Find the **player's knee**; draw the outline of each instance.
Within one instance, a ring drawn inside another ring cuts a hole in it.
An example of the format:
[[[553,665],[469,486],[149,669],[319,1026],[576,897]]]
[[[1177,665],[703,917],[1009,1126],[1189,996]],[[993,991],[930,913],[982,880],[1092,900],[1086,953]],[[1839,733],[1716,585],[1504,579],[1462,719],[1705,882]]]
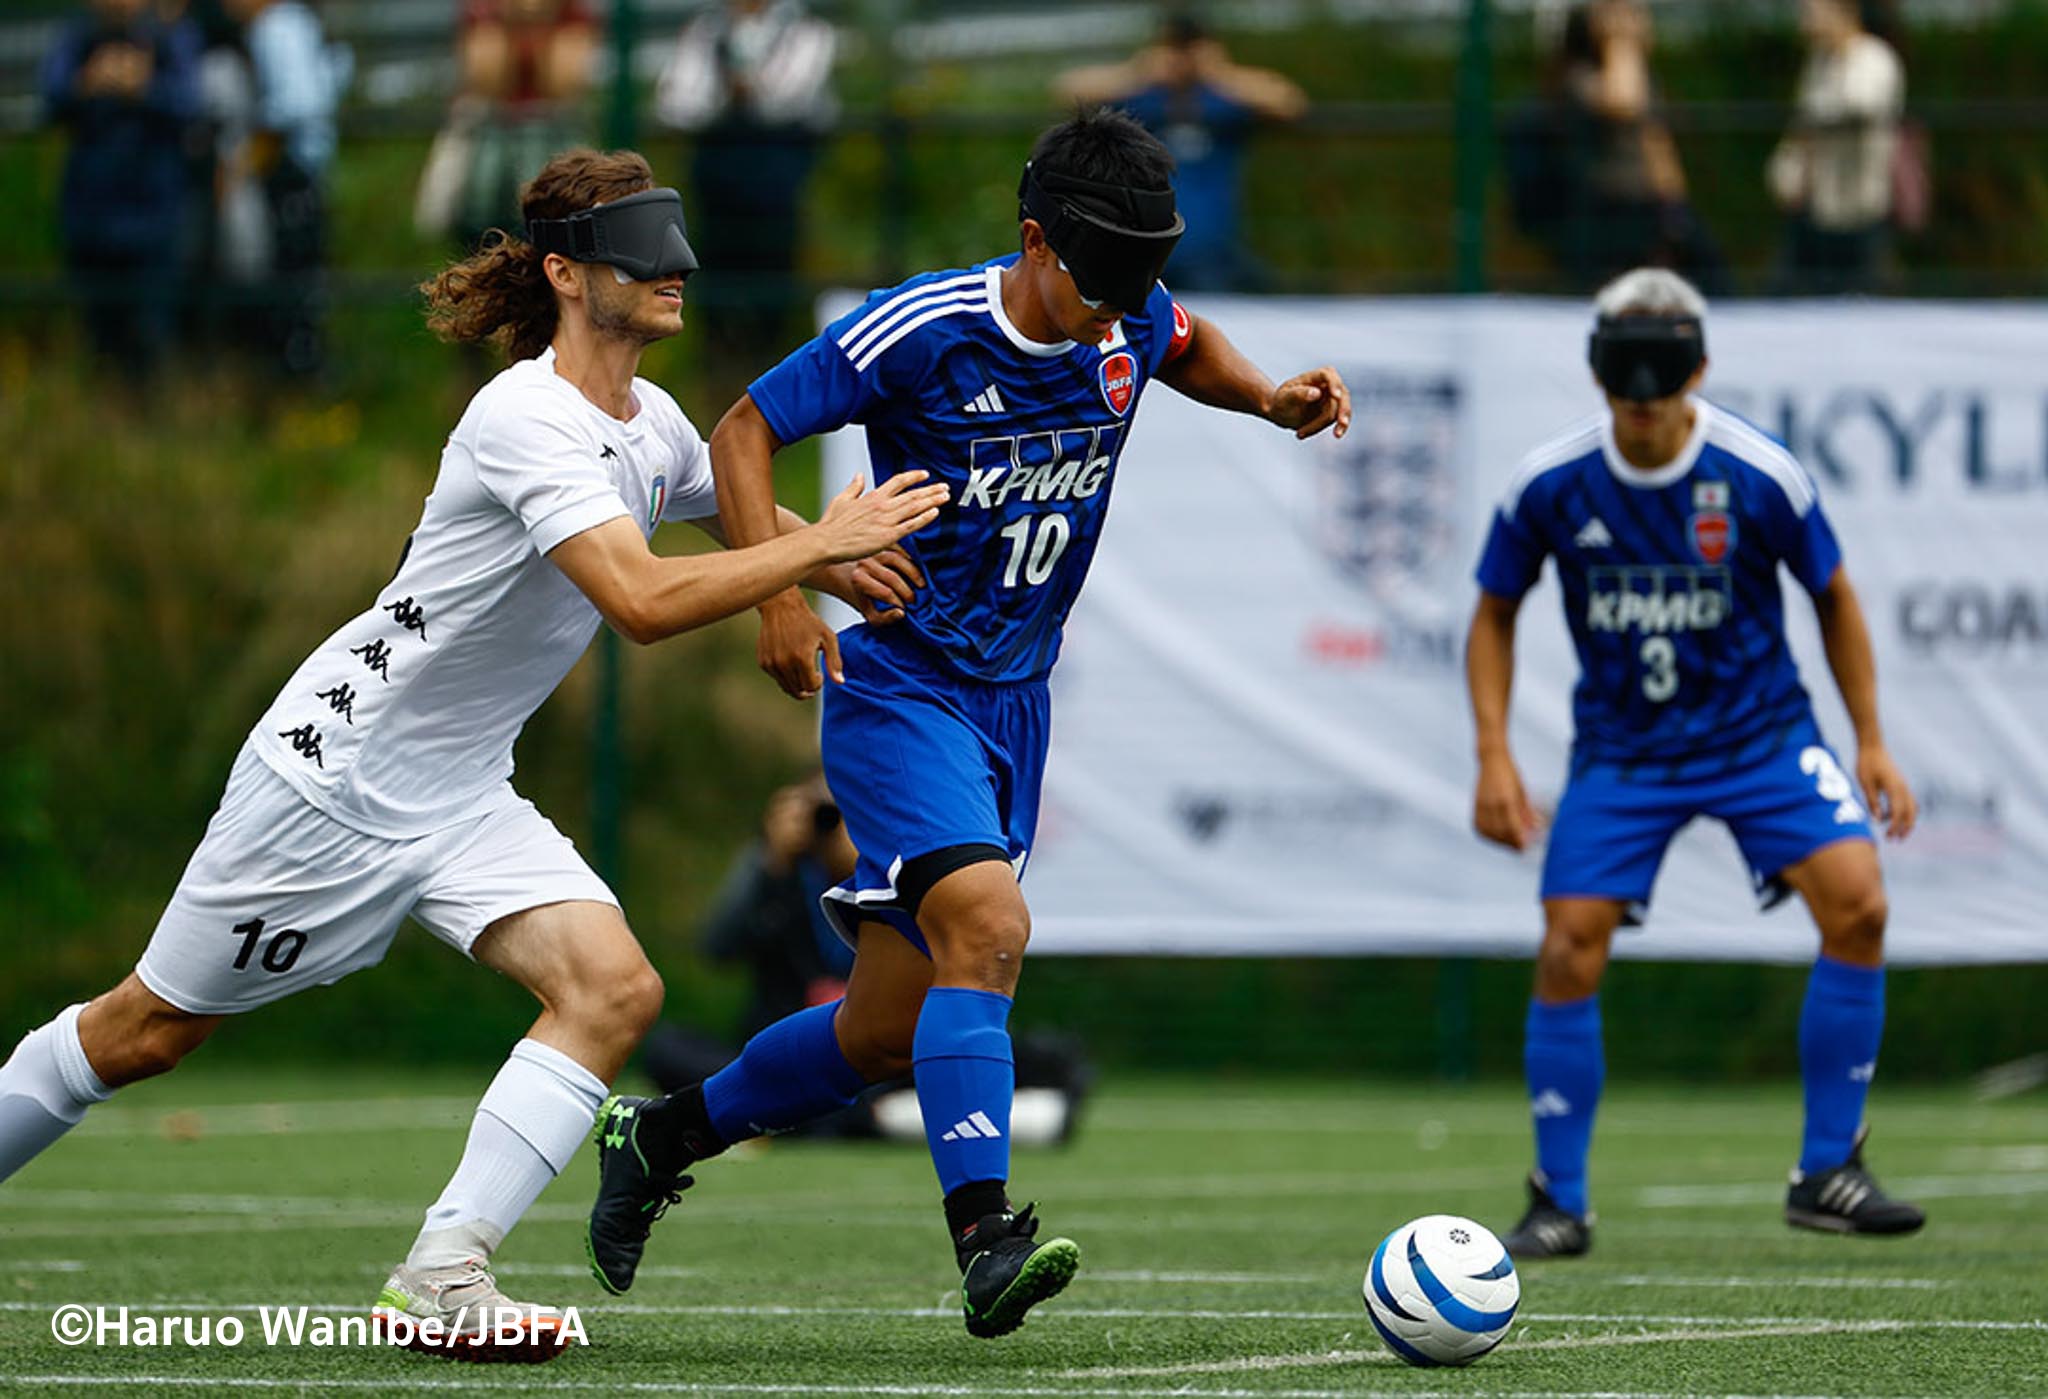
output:
[[[611,1022],[636,1041],[650,1029],[659,1017],[665,998],[665,987],[659,973],[643,958],[635,969],[622,978],[612,993]]]
[[[913,1068],[912,1048],[915,1023],[908,1027],[864,1026],[841,1028],[840,1047],[849,1064],[870,1084],[908,1076]]]
[[[130,1038],[114,1075],[124,1084],[160,1075],[173,1069],[208,1037],[215,1021],[205,1017],[159,1015],[147,1018]],[[119,1086],[103,1075],[109,1086]]]
[[[1883,942],[1888,916],[1888,899],[1881,886],[1874,885],[1845,900],[1833,911],[1823,931],[1824,950],[1835,959],[1873,965],[1882,959]]]
[[[1571,927],[1555,927],[1546,932],[1538,957],[1537,971],[1538,993],[1548,1000],[1557,1001],[1581,999],[1597,993],[1606,962],[1607,939]]]
[[[629,1044],[636,1043],[658,1019],[666,992],[660,976],[643,956],[604,968],[590,968],[562,998],[558,1008],[566,1018],[578,1022],[587,1032],[602,1038],[614,1038]]]
[[[1030,932],[1030,916],[1021,899],[1012,904],[977,909],[966,916],[953,920],[944,937],[931,942],[935,960],[942,971],[964,975],[990,988],[1006,991],[1015,984]]]

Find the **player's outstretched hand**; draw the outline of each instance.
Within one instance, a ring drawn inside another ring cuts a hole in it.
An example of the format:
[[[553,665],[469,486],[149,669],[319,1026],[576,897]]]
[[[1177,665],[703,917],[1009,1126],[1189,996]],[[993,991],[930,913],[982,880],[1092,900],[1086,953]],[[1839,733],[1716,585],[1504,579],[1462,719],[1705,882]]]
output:
[[[921,485],[930,474],[920,470],[900,472],[872,490],[866,490],[864,482],[857,477],[833,500],[816,527],[822,532],[834,561],[845,562],[866,558],[896,543],[900,539],[932,522],[950,494],[945,484]]]
[[[1904,839],[1913,829],[1917,819],[1917,801],[1902,773],[1884,747],[1872,745],[1860,748],[1857,761],[1857,778],[1868,810],[1874,818],[1883,822],[1887,836],[1895,840]]]
[[[1334,435],[1341,438],[1348,432],[1352,415],[1351,397],[1342,377],[1333,368],[1326,366],[1291,377],[1277,387],[1267,416],[1274,424],[1294,430],[1298,439],[1307,439],[1334,425]]]
[[[917,590],[925,585],[925,577],[907,552],[894,545],[868,558],[853,562],[827,565],[814,580],[816,586],[859,611],[864,621],[882,626],[902,620],[904,608],[913,601]]]
[[[1539,822],[1513,761],[1505,756],[1482,760],[1475,794],[1474,827],[1483,838],[1517,851],[1526,849],[1538,832]]]

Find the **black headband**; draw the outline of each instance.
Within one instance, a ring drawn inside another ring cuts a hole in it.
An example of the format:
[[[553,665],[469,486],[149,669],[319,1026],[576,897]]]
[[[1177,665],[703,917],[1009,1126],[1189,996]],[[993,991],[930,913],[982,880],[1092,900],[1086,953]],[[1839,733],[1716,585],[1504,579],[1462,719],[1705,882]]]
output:
[[[1036,220],[1045,231],[1046,240],[1068,268],[1083,296],[1109,302],[1126,311],[1140,310],[1185,229],[1172,189],[1139,189],[1062,174],[1040,172],[1028,161],[1019,185],[1020,217]]]

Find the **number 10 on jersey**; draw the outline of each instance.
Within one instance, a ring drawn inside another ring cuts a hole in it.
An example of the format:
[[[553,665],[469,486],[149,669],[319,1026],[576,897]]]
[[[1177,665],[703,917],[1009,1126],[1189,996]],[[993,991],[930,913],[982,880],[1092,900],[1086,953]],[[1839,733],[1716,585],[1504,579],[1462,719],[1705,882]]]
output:
[[[1020,581],[1029,586],[1040,586],[1050,578],[1071,538],[1071,526],[1064,513],[1051,512],[1020,518],[999,531],[999,536],[1009,544],[1002,582],[1004,588],[1015,588]]]

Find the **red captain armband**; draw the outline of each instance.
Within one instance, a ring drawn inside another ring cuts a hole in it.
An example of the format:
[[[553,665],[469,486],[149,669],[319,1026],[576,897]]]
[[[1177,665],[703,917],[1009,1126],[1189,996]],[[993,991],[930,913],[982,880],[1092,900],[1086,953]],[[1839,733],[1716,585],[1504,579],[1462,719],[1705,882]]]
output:
[[[1172,331],[1162,364],[1173,362],[1189,348],[1194,329],[1192,316],[1176,300],[1172,305]]]

